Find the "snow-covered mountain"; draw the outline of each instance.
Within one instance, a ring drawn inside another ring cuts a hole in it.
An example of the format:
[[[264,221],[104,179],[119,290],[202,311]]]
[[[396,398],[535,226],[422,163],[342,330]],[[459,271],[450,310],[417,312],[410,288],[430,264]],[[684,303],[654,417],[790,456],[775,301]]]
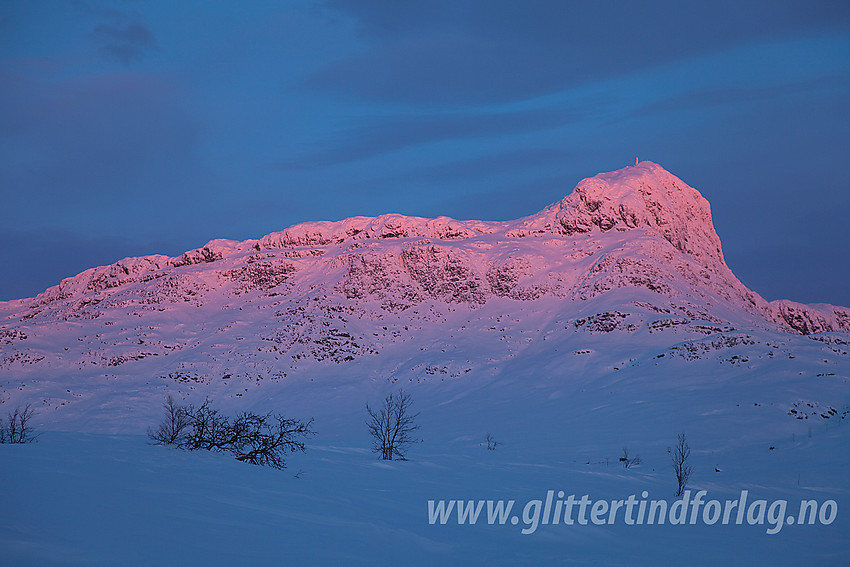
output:
[[[793,565],[803,556],[820,565],[844,565],[850,552],[848,504],[850,387],[850,309],[766,301],[742,285],[726,266],[707,202],[695,190],[654,163],[644,163],[581,181],[570,195],[534,215],[506,223],[392,216],[299,224],[255,241],[215,241],[175,258],[148,255],[85,271],[31,299],[0,303],[0,417],[28,403],[36,412],[32,425],[44,435],[32,445],[0,445],[0,550],[0,563],[13,565],[290,564],[329,565],[700,565]],[[273,411],[316,421],[306,454],[287,454],[287,472],[249,466],[227,457],[151,446],[143,432],[160,421],[166,394],[194,404],[208,398],[222,412]],[[620,504],[630,495],[667,501],[675,494],[670,448],[680,433],[688,433],[693,471],[688,487],[723,506],[741,503],[740,521],[653,525],[629,525],[620,518],[605,525],[542,524],[527,536],[526,506],[560,493]],[[369,449],[365,405],[401,388],[412,396],[423,443],[411,448],[409,462],[381,462]],[[513,516],[500,525],[462,520],[461,502],[516,498]],[[459,499],[446,523],[429,521],[426,504],[433,499]],[[800,502],[821,502],[816,526],[802,521]],[[641,464],[624,469],[618,460],[626,453],[641,456]],[[497,439],[499,449],[488,451],[486,439]],[[742,521],[745,490],[751,502]],[[781,500],[789,507],[774,515]]]
[[[624,365],[648,353],[697,352],[753,341],[759,332],[790,342],[794,335],[817,335],[829,345],[845,348],[842,331],[850,331],[850,308],[767,300],[743,286],[726,265],[707,201],[694,189],[655,163],[646,162],[581,181],[569,195],[532,216],[504,222],[417,218],[394,214],[299,224],[253,241],[215,240],[175,258],[159,255],[129,258],[70,277],[34,298],[0,303],[0,402],[38,398],[61,421],[84,407],[88,413],[129,402],[104,401],[92,394],[115,380],[138,397],[186,387],[227,397],[243,397],[265,383],[319,373],[360,372],[372,379],[415,381],[458,379],[471,372],[499,375],[506,362],[524,352],[580,352],[590,336],[604,335],[607,348],[622,351]]]

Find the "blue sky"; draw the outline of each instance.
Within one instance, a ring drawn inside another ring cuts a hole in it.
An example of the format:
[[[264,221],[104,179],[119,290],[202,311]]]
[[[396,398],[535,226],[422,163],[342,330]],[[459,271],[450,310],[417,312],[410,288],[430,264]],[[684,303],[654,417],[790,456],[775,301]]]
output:
[[[509,219],[532,213],[569,193],[579,179],[632,164],[635,156],[658,162],[696,188],[710,201],[728,264],[743,282],[767,298],[850,305],[849,165],[850,142],[850,4],[840,1],[687,2],[451,1],[386,2],[36,1],[4,0],[0,10],[0,300],[31,296],[69,275],[128,256],[158,253],[176,255],[214,238],[253,239],[298,222],[394,212],[422,216]]]

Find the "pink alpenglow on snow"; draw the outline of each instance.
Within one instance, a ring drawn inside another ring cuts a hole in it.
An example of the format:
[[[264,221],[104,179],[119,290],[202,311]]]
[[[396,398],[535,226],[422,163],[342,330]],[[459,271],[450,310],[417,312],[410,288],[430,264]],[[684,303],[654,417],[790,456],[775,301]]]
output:
[[[158,255],[125,259],[72,276],[34,298],[0,303],[3,322],[0,331],[0,396],[11,402],[40,391],[58,421],[71,414],[66,408],[84,403],[53,380],[68,374],[138,382],[140,376],[157,377],[165,383],[208,385],[240,397],[264,380],[304,375],[329,364],[411,367],[424,378],[438,372],[422,360],[423,353],[443,342],[447,328],[456,328],[455,339],[476,346],[455,361],[448,348],[439,370],[453,377],[512,357],[530,341],[548,340],[551,324],[576,332],[621,331],[666,345],[746,328],[789,335],[850,330],[850,310],[840,307],[765,300],[744,286],[726,266],[708,203],[699,192],[654,162],[645,162],[582,180],[568,196],[528,217],[502,222],[411,217],[395,214],[299,224],[251,241],[216,240],[174,258]],[[526,330],[494,339],[491,329],[502,329],[505,317]],[[145,382],[144,391],[159,392],[157,385]],[[97,409],[108,414],[111,401]]]

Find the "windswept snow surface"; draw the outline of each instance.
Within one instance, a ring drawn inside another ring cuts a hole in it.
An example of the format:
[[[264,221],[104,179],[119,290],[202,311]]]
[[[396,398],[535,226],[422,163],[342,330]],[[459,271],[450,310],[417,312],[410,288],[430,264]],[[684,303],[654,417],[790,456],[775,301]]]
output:
[[[537,565],[788,564],[844,565],[850,556],[850,453],[850,311],[842,307],[765,301],[738,281],[725,264],[708,204],[697,191],[656,164],[646,163],[583,180],[565,199],[528,218],[502,222],[410,218],[397,215],[302,224],[249,242],[217,241],[178,257],[130,258],[71,277],[35,298],[0,303],[0,411],[31,403],[36,409],[37,444],[0,446],[0,565],[533,564]],[[597,500],[674,499],[675,483],[668,450],[683,431],[692,447],[690,489],[722,504],[747,490],[750,500],[788,500],[786,516],[797,516],[800,500],[835,501],[837,516],[811,525],[761,523],[733,525],[626,525],[622,515],[606,525],[540,525],[529,534],[522,507],[552,491]],[[148,444],[143,432],[158,421],[166,394],[196,404],[208,397],[223,411],[277,411],[296,418],[314,417],[316,433],[305,454],[289,455],[284,472],[246,465],[221,454],[190,453]],[[369,449],[364,406],[402,388],[413,397],[422,439],[404,462],[381,462]],[[460,525],[456,511],[444,525],[429,523],[428,500],[515,500],[516,524],[487,525],[485,510],[475,525]],[[619,461],[625,446],[643,462],[626,470]],[[501,444],[491,452],[483,442],[488,432]]]

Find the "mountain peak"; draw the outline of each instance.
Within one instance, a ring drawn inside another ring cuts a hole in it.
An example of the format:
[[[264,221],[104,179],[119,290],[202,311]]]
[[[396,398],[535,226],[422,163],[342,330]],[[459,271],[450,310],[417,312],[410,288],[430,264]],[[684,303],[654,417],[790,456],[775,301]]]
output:
[[[714,229],[709,203],[699,192],[656,163],[644,161],[637,165],[601,174],[580,181],[573,192],[540,213],[529,218],[532,224],[544,223],[549,229],[566,234],[585,233],[597,228],[602,231],[643,228],[657,231],[677,249],[690,255],[703,266],[716,270],[725,265],[719,238]]]
[[[76,415],[103,410],[103,384],[118,379],[132,381],[145,396],[161,396],[163,387],[214,390],[237,399],[262,382],[310,375],[327,365],[355,363],[349,374],[402,377],[411,382],[457,378],[469,372],[511,367],[513,358],[526,351],[565,357],[592,352],[587,345],[630,345],[691,354],[751,341],[750,334],[772,333],[771,344],[783,344],[788,333],[813,334],[850,331],[850,309],[828,305],[808,306],[786,301],[769,303],[741,283],[725,265],[707,201],[695,190],[655,163],[644,163],[585,179],[566,197],[537,214],[513,221],[430,219],[392,214],[299,224],[253,241],[216,240],[176,257],[156,256],[129,258],[70,277],[32,299],[0,304],[0,403],[36,395],[54,410],[79,401],[68,385],[88,380],[91,387]],[[846,337],[817,337],[821,343],[845,355]],[[129,402],[114,399],[112,408],[120,415]]]
[[[243,241],[217,240],[173,258],[157,255],[126,259],[69,277],[30,300],[0,303],[0,315],[6,320],[60,319],[70,317],[100,317],[108,306],[150,305],[179,301],[196,306],[226,302],[247,292],[284,296],[296,303],[320,287],[333,297],[341,293],[345,300],[376,299],[391,312],[403,311],[426,300],[482,305],[492,298],[531,299],[546,296],[584,301],[621,287],[644,288],[671,299],[704,302],[711,295],[734,311],[807,333],[850,328],[850,311],[830,306],[769,303],[740,283],[725,263],[719,237],[714,230],[709,203],[699,192],[659,165],[645,160],[635,165],[582,180],[570,194],[536,214],[512,221],[455,220],[444,216],[432,219],[394,214],[302,223],[257,239]],[[700,316],[714,320],[715,300],[707,303]]]
[[[551,233],[566,235],[591,232],[595,228],[603,232],[644,228],[658,233],[680,251],[689,254],[701,265],[718,273],[726,270],[719,237],[714,230],[709,203],[699,192],[659,165],[650,161],[643,161],[637,165],[583,179],[568,196],[530,217],[507,222],[464,220],[441,217],[430,219],[388,213],[377,217],[353,217],[334,222],[327,221],[305,222],[265,236],[256,242],[259,249],[270,249],[335,244],[350,240],[408,238],[464,239],[484,234],[505,232],[507,236],[518,237],[530,234]]]

